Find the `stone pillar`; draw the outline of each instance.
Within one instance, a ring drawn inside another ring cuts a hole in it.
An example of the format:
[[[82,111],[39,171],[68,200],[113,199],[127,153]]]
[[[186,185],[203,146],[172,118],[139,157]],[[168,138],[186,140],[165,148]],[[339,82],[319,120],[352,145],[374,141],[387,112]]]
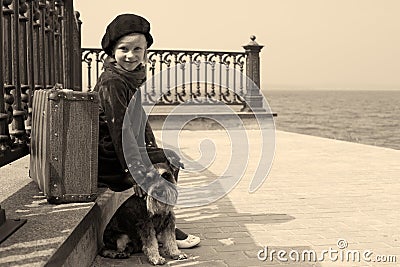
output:
[[[260,92],[260,59],[259,54],[261,50],[264,46],[258,44],[255,40],[257,39],[253,34],[250,38],[251,40],[248,44],[243,46],[245,50],[246,56],[246,73],[247,77],[246,82],[246,92],[244,97],[246,102],[246,106],[241,111],[266,111],[263,107],[263,97]]]

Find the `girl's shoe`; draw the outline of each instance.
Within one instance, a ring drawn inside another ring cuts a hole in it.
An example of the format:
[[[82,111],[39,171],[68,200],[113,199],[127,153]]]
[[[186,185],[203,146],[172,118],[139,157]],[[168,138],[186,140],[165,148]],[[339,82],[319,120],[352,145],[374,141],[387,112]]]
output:
[[[188,234],[187,238],[183,240],[176,240],[178,247],[178,248],[183,249],[191,248],[197,246],[200,242],[201,241],[199,237],[189,234]]]

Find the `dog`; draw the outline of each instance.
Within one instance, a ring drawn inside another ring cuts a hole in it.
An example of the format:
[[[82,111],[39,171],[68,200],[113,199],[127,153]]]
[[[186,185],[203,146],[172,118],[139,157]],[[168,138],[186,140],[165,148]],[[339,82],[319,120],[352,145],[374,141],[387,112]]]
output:
[[[175,259],[185,259],[188,257],[179,250],[176,242],[175,231],[175,215],[173,210],[177,197],[176,183],[177,175],[174,175],[174,167],[166,163],[162,162],[153,165],[156,170],[164,179],[157,179],[150,182],[147,194],[144,198],[134,195],[122,204],[110,221],[105,230],[103,236],[104,247],[100,252],[100,256],[111,258],[127,258],[134,253],[143,251],[150,263],[154,265],[163,265],[167,260],[160,253]],[[155,198],[168,199],[167,203],[163,203]],[[160,252],[158,241],[163,244]],[[168,185],[165,181],[169,182],[174,186]]]

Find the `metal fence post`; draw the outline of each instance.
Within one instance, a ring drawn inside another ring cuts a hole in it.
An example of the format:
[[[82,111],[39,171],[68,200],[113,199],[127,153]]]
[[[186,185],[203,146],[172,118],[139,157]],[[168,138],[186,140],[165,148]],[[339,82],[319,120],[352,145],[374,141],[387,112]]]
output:
[[[79,27],[79,22],[74,11],[73,6],[73,0],[64,0],[65,15],[64,32],[64,37],[65,43],[63,44],[64,54],[64,88],[80,91],[83,89],[80,87],[81,81],[79,80],[81,76],[81,49]]]
[[[82,22],[80,19],[80,13],[77,11],[75,11],[75,17],[77,25],[77,28],[75,32],[76,38],[76,45],[75,49],[76,49],[75,55],[75,59],[74,64],[76,68],[75,87],[75,88],[78,87],[78,90],[82,91],[82,71],[81,56],[82,52],[81,47],[81,32]]]
[[[264,46],[258,44],[255,40],[256,38],[253,34],[250,38],[251,40],[248,44],[243,46],[245,50],[246,56],[246,73],[247,77],[246,82],[246,93],[244,97],[246,102],[246,104],[242,111],[266,111],[263,107],[263,98],[260,92],[260,59],[259,54],[261,50]]]
[[[3,55],[4,51],[3,42],[3,0],[0,0],[0,72],[1,70],[0,77],[0,152],[7,150],[7,144],[9,139],[8,130],[8,115],[6,111],[5,104],[5,99],[4,80],[3,76],[5,72],[4,73]]]

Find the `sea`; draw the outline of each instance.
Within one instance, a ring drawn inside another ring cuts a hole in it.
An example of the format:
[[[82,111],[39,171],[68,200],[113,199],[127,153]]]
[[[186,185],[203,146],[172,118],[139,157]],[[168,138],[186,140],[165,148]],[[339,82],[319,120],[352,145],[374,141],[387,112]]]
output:
[[[358,143],[400,150],[400,90],[305,90],[263,90],[263,93],[272,111],[278,114],[275,120],[276,129],[279,130],[310,135]]]

